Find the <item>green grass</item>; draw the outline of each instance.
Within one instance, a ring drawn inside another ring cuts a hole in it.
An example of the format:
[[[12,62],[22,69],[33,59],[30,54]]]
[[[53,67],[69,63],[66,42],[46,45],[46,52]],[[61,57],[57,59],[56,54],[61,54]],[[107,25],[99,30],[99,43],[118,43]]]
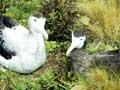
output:
[[[44,90],[42,89],[46,90],[50,90],[48,89],[57,87],[56,83],[57,84],[54,80],[55,78],[53,70],[49,68],[50,69],[45,70],[45,72],[41,74],[38,75],[36,74],[25,75],[21,75],[16,73],[10,72],[0,72],[1,73],[0,76],[0,86],[1,90],[27,90],[25,89],[30,90]]]

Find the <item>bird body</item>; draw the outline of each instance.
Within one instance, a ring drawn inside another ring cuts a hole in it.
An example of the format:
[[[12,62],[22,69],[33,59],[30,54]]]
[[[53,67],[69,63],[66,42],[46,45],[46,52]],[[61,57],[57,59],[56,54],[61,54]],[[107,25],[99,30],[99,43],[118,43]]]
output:
[[[0,63],[5,66],[5,67],[10,69],[14,71],[16,71],[22,73],[27,73],[27,72],[29,73],[35,70],[41,66],[44,62],[46,58],[45,47],[43,43],[43,45],[41,44],[43,40],[40,39],[41,34],[40,36],[39,34],[39,37],[34,37],[30,35],[26,38],[25,38],[18,43],[17,41],[17,44],[21,44],[21,43],[24,45],[12,45],[16,47],[13,49],[17,50],[14,52],[17,52],[17,55],[12,57],[13,58],[9,60],[5,60],[5,58],[1,57],[0,58]]]

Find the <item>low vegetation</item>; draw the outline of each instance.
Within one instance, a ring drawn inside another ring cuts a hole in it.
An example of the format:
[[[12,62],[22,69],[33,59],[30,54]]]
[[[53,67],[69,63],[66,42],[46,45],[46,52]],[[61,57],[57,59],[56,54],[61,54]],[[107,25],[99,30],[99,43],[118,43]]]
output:
[[[88,44],[86,48],[89,53],[92,53],[104,51],[120,48],[120,1],[118,0],[1,0],[0,5],[0,14],[2,14],[10,16],[27,27],[27,19],[30,14],[40,12],[44,14],[45,17],[46,15],[47,20],[45,28],[49,34],[49,41],[45,42],[46,46],[47,56],[47,60],[45,64],[37,71],[27,75],[16,73],[13,72],[8,70],[7,72],[0,71],[0,89],[3,90],[120,90],[120,73],[118,72],[109,72],[103,68],[96,68],[90,69],[90,70],[87,74],[87,76],[84,76],[76,74],[73,75],[68,69],[67,56],[66,58],[65,53],[67,49],[70,44],[71,35],[71,31],[74,30],[78,29],[82,30],[88,34]]]

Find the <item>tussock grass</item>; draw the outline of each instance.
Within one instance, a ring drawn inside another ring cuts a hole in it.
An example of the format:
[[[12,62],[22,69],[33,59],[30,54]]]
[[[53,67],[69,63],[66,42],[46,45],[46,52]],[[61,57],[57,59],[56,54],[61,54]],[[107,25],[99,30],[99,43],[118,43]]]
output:
[[[103,90],[120,90],[120,82],[119,84],[120,79],[118,75],[114,73],[113,75],[110,75],[106,70],[102,69],[103,70],[98,69],[91,71],[92,72],[88,75],[89,77],[87,83],[88,81],[88,88],[90,88],[86,90],[98,90],[96,89]]]
[[[113,73],[115,74],[111,74],[109,73],[104,69],[93,69],[95,70],[91,70],[88,74],[87,78],[83,79],[85,80],[81,80],[77,83],[78,84],[74,86],[71,90],[120,90],[120,79],[119,74]]]
[[[119,42],[120,40],[120,10],[118,6],[119,6],[117,1],[119,0],[92,0],[94,1],[89,1],[82,3],[78,3],[78,8],[81,8],[81,6],[84,7],[84,12],[85,12],[87,17],[90,18],[89,23],[85,25],[87,25],[89,29],[90,30],[94,33],[95,33],[96,36],[105,42],[111,42],[109,43]]]

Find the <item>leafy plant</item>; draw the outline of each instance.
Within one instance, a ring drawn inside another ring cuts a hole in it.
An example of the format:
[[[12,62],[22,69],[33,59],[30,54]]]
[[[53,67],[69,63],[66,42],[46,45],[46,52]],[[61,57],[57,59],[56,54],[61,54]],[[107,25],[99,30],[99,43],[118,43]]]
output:
[[[46,46],[46,50],[47,54],[49,54],[53,52],[53,50],[54,52],[56,48],[59,48],[59,43],[58,43],[55,41],[47,41],[45,42]]]
[[[49,40],[51,40],[60,41],[58,42],[63,41],[70,40],[70,34],[71,34],[70,30],[73,30],[74,24],[75,23],[76,23],[77,16],[77,12],[74,2],[75,1],[77,0],[70,1],[72,0],[44,0],[44,1],[41,6],[41,10],[40,10],[47,18],[47,20],[46,29],[50,31]]]

